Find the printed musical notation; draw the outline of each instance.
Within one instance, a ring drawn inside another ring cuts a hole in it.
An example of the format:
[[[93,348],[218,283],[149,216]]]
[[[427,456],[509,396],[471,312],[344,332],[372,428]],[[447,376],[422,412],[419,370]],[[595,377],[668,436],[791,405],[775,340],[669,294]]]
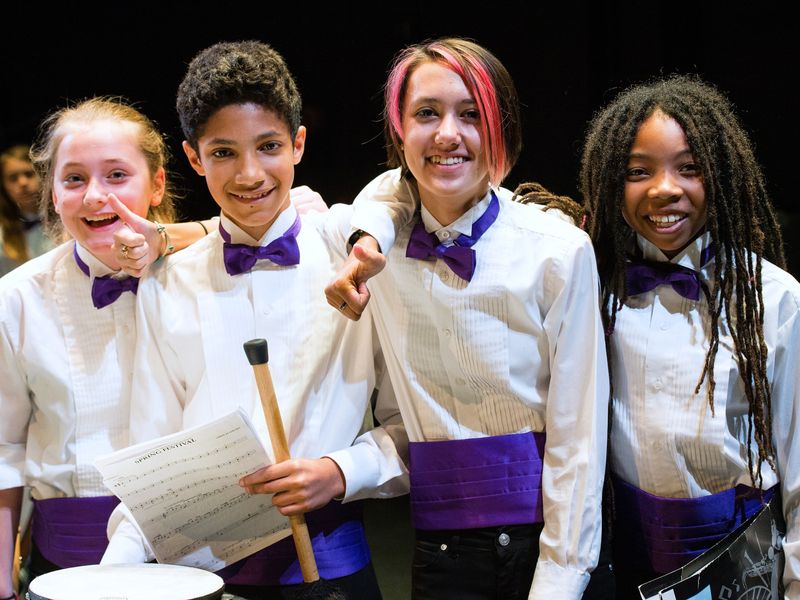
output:
[[[240,409],[210,423],[119,451],[95,461],[106,486],[119,497],[136,520],[159,562],[189,566],[216,571],[290,535],[288,520],[273,507],[270,496],[261,494],[249,495],[237,484],[241,477],[267,465],[270,461],[246,415]]]

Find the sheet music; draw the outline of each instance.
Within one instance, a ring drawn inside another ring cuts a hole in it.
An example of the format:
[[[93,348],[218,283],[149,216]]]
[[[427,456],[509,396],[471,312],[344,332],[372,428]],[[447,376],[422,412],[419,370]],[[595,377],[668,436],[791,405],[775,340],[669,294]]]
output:
[[[782,546],[786,528],[783,515],[780,494],[776,491],[765,507],[704,553],[698,556],[679,569],[654,579],[639,586],[640,596],[646,600],[710,600],[714,599],[743,600],[782,598],[781,583],[785,561]]]
[[[97,459],[96,464],[106,485],[131,511],[160,563],[176,564],[216,571],[253,553],[291,534],[288,521],[272,504],[272,496],[261,494],[248,495],[237,483],[241,477],[267,465],[270,461],[245,413],[238,410],[207,424],[131,447]]]

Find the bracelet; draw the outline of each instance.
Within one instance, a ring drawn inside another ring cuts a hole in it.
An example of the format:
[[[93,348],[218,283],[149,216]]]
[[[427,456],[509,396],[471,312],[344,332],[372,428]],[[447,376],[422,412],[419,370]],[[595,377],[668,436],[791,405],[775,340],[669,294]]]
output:
[[[209,233],[209,232],[207,228],[203,222],[201,221],[197,221],[198,224],[203,228],[205,236],[206,235]]]
[[[159,255],[162,257],[172,253],[174,250],[174,246],[171,242],[170,238],[165,226],[157,221],[153,221],[156,227],[157,231],[161,236],[164,244],[164,251]]]

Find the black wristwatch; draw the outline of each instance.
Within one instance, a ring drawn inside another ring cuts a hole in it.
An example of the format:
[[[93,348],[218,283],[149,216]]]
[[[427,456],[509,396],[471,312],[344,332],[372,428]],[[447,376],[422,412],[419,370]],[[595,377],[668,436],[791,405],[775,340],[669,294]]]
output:
[[[361,229],[356,229],[351,235],[348,239],[348,248],[352,248],[359,239],[365,235],[369,235],[367,232]]]

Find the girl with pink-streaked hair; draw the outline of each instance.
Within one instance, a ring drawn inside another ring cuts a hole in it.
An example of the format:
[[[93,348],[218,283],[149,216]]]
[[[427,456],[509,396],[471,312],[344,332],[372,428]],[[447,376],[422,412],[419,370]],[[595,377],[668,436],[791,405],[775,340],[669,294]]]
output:
[[[372,293],[375,322],[407,432],[412,513],[417,538],[412,575],[413,598],[581,598],[598,555],[607,422],[608,381],[603,333],[598,310],[598,282],[590,239],[576,227],[511,200],[511,193],[499,186],[519,157],[521,134],[517,94],[508,72],[492,52],[464,39],[442,39],[406,48],[394,60],[385,89],[385,128],[390,166],[399,167],[378,177],[360,193],[354,219],[354,249],[346,267],[327,289],[329,303],[351,318],[357,318]],[[389,266],[379,274],[385,261],[369,233],[385,235],[396,232],[394,247],[382,249]],[[412,211],[411,222],[399,222]]]

